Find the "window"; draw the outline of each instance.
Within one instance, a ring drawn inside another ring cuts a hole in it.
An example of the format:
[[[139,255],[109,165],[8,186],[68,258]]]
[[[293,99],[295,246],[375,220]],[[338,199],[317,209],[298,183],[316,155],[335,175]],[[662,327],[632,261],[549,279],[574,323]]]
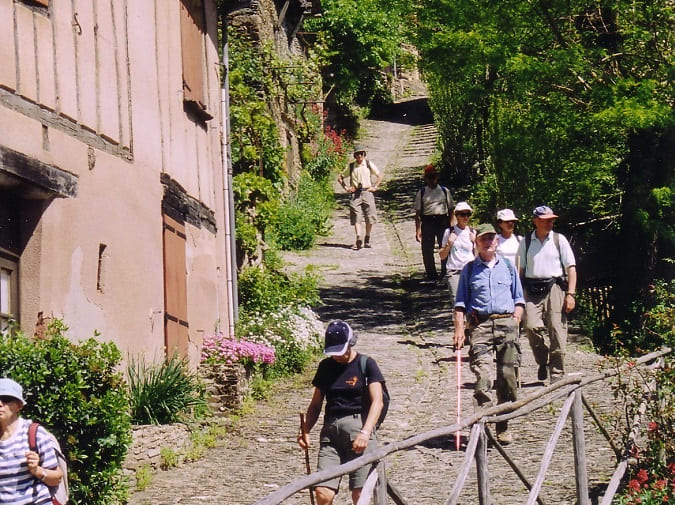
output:
[[[182,57],[183,89],[185,103],[190,108],[202,119],[211,119],[212,117],[207,111],[207,102],[204,89],[205,85],[204,75],[205,65],[205,54],[204,41],[206,32],[203,0],[181,0],[181,35]]]
[[[6,331],[11,320],[18,320],[18,262],[4,255],[0,256],[0,331]]]
[[[33,4],[41,6],[48,7],[49,5],[49,0],[23,0],[24,3]]]

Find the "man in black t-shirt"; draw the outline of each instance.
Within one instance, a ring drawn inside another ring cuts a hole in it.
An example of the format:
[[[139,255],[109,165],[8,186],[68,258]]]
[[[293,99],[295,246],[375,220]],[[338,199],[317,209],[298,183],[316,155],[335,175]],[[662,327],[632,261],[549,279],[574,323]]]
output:
[[[318,471],[334,467],[356,458],[376,447],[375,427],[383,405],[382,385],[385,381],[375,360],[367,357],[364,375],[361,369],[357,353],[353,348],[357,339],[348,323],[341,321],[332,321],[326,330],[324,352],[329,357],[321,361],[312,383],[315,389],[305,417],[305,425],[298,436],[298,443],[304,449],[309,447],[309,433],[319,417],[324,399],[326,403],[323,426],[321,430],[318,460]],[[339,488],[341,476],[314,486],[317,505],[330,505]],[[349,487],[352,492],[352,503],[357,503],[370,469],[369,464],[349,474]],[[364,396],[366,392],[366,378],[370,405],[368,412],[363,412]]]

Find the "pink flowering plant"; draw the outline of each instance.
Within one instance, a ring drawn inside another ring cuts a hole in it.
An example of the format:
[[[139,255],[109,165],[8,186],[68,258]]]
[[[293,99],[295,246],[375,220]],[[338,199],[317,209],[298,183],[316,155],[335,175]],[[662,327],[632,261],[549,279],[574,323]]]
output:
[[[274,348],[265,344],[248,341],[244,339],[236,339],[220,334],[210,335],[204,338],[201,356],[201,363],[218,364],[230,364],[241,363],[245,366],[251,367],[257,365],[270,365],[274,363],[276,358]]]

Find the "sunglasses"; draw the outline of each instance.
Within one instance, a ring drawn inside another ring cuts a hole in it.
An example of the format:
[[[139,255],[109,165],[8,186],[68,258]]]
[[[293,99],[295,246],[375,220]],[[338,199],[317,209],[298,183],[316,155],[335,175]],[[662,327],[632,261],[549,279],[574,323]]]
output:
[[[471,216],[471,213],[469,212],[458,212],[454,214],[459,217],[467,217]]]
[[[16,398],[9,396],[0,396],[0,403],[4,404],[8,404],[13,402],[16,401]]]

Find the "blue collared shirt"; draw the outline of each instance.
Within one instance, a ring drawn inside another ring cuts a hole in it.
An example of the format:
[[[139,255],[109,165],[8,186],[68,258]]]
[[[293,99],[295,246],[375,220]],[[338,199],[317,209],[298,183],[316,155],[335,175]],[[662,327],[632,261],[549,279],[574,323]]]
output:
[[[496,262],[491,269],[478,257],[464,267],[460,276],[458,290],[456,297],[455,308],[464,308],[468,313],[474,310],[483,315],[513,313],[516,305],[525,305],[521,283],[514,266],[507,265],[507,261],[497,254]],[[469,277],[469,265],[473,265],[470,280]]]

